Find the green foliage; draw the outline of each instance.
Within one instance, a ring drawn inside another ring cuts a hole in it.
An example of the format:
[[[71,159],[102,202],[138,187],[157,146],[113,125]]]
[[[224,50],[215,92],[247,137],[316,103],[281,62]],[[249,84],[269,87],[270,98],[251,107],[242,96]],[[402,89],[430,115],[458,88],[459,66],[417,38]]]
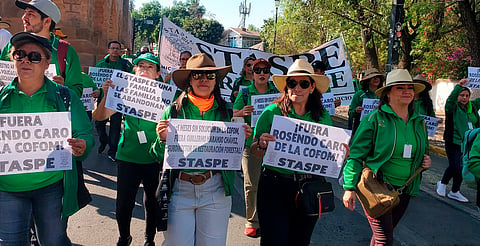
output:
[[[198,18],[192,19],[185,19],[184,22],[183,29],[198,38],[206,42],[213,43],[218,43],[224,30],[223,26],[218,22],[214,20],[209,20]]]

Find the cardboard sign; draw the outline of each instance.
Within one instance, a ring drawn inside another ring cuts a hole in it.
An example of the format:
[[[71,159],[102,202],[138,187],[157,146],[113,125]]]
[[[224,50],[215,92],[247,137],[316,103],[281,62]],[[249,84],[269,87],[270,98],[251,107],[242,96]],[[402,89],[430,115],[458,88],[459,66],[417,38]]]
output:
[[[363,119],[363,117],[374,110],[378,105],[380,101],[379,99],[372,99],[364,98],[363,101],[362,105],[363,109],[361,113],[361,115],[360,119]]]
[[[279,98],[282,94],[280,93],[274,93],[276,94],[256,95],[252,95],[251,98],[251,103],[254,108],[254,109],[251,115],[251,127],[255,127],[257,121],[263,110],[275,100]]]
[[[428,136],[433,137],[434,137],[436,132],[438,128],[438,124],[439,118],[424,115],[420,115],[424,118],[425,125],[427,129]]]
[[[89,67],[88,74],[93,80],[95,84],[96,84],[98,88],[101,88],[102,84],[108,79],[111,79],[114,69],[104,68],[93,67]]]
[[[84,105],[86,111],[92,111],[94,108],[94,98],[90,96],[93,92],[93,88],[84,88],[83,90],[82,97],[80,98]]]
[[[322,95],[322,104],[325,109],[326,110],[328,111],[330,115],[335,115],[335,111],[334,98],[333,93],[325,93],[323,94]]]
[[[468,82],[464,85],[467,87],[474,89],[480,89],[480,67],[468,67]]]

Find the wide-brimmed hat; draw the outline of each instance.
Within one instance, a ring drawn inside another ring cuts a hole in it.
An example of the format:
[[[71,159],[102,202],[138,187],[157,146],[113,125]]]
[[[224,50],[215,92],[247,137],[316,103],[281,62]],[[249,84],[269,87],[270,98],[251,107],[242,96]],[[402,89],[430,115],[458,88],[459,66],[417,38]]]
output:
[[[0,29],[5,29],[10,28],[10,24],[6,22],[2,21],[0,21]]]
[[[16,0],[15,5],[16,3],[16,6],[22,9],[31,8],[35,9],[41,12],[52,19],[57,25],[61,18],[61,14],[59,9],[55,3],[54,3],[50,0],[34,0],[27,2]]]
[[[133,63],[134,65],[138,65],[138,64],[141,60],[145,60],[153,63],[160,66],[160,62],[158,57],[156,55],[149,53],[144,53],[134,60]]]
[[[393,70],[387,74],[386,83],[385,87],[380,88],[375,91],[375,94],[380,97],[384,89],[397,85],[414,85],[414,91],[416,95],[425,89],[425,85],[421,83],[417,83],[413,81],[409,72],[405,69],[396,69],[394,70]]]
[[[273,75],[272,78],[275,85],[279,91],[283,92],[285,88],[286,82],[287,77],[304,76],[309,76],[315,81],[316,89],[322,94],[326,92],[330,85],[330,81],[328,77],[323,75],[319,75],[315,74],[312,66],[305,60],[301,59],[297,59],[289,68],[286,75]]]
[[[380,73],[376,68],[372,68],[365,71],[364,75],[361,80],[360,82],[361,82],[365,81],[374,77],[380,76],[383,81],[384,77],[384,74]]]
[[[172,77],[174,82],[178,88],[182,90],[186,90],[190,84],[189,80],[189,76],[191,71],[216,71],[216,82],[221,83],[227,74],[231,70],[231,66],[216,67],[214,62],[207,54],[203,53],[199,53],[194,55],[188,59],[185,69],[180,69],[176,70],[172,73]]]
[[[427,81],[425,77],[419,74],[420,75],[416,75],[413,79],[413,82],[419,82],[423,84],[424,86],[425,84],[425,90],[430,91],[432,89],[432,85],[431,83]]]
[[[31,42],[36,43],[46,48],[51,51],[52,51],[52,47],[48,39],[45,38],[36,34],[28,32],[20,32],[14,35],[13,35],[10,41],[13,47],[18,48],[18,44],[21,42],[19,41],[28,40]]]

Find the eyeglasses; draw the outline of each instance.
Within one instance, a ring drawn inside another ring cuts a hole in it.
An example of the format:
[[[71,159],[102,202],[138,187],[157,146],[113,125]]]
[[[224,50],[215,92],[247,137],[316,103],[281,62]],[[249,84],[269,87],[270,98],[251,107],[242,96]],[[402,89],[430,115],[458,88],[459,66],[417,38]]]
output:
[[[204,73],[206,77],[209,80],[214,80],[216,77],[216,72],[212,71],[192,71],[191,74],[192,78],[196,80],[200,80],[203,76]]]
[[[293,89],[298,85],[296,84],[300,84],[300,86],[302,89],[306,89],[310,87],[312,83],[308,80],[301,80],[298,82],[295,80],[289,79],[291,80],[287,80],[286,83],[288,88]]]
[[[267,67],[259,68],[258,67],[253,69],[254,73],[259,74],[263,71],[264,74],[269,74],[270,72],[270,68]]]
[[[15,50],[12,55],[14,60],[20,61],[26,57],[27,57],[30,62],[33,63],[40,63],[43,57],[40,52],[33,51],[27,54],[26,51],[22,50]]]
[[[109,49],[116,50],[120,50],[122,48],[118,47],[112,47]]]

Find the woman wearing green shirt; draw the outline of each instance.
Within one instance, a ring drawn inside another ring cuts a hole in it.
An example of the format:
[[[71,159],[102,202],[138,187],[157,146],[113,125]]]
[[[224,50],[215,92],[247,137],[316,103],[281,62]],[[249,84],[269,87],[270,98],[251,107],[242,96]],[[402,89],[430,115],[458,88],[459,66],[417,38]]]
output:
[[[160,169],[160,165],[150,153],[151,146],[156,139],[156,123],[126,115],[125,114],[124,129],[118,145],[117,156],[118,163],[117,168],[117,187],[116,210],[116,218],[120,236],[116,246],[130,245],[132,238],[130,234],[130,225],[133,209],[135,206],[135,198],[141,182],[144,190],[143,198],[146,224],[144,246],[150,246],[155,245],[154,240],[156,232],[156,213],[157,205],[155,197],[155,192],[158,185],[158,177]],[[160,63],[158,57],[150,53],[144,53],[134,60],[135,67],[134,68],[135,75],[144,77],[155,80],[160,76]],[[102,98],[102,99],[94,113],[95,120],[105,120],[116,112],[105,107],[106,96]],[[107,95],[109,88],[113,87],[111,80],[107,80],[102,86],[103,92]]]
[[[399,69],[390,72],[387,76],[387,83],[385,87],[376,90],[376,95],[380,97],[379,107],[372,112],[366,115],[360,124],[352,142],[350,152],[343,172],[344,180],[344,191],[343,202],[346,208],[353,210],[355,206],[356,187],[364,164],[372,169],[378,177],[383,177],[380,181],[386,182],[397,188],[402,187],[418,167],[429,168],[431,164],[430,156],[426,155],[428,148],[428,141],[423,118],[415,112],[413,103],[414,95],[419,93],[426,87],[419,83],[413,83],[410,75],[407,70]],[[421,175],[417,175],[400,196],[400,203],[392,210],[377,218],[372,218],[366,214],[373,233],[370,245],[393,245],[393,231],[407,209],[411,196],[418,194],[420,185]]]
[[[246,87],[251,85],[253,81],[254,77],[253,72],[253,63],[256,59],[252,57],[246,57],[243,62],[243,67],[241,71],[241,76],[236,79],[233,83],[230,99],[233,104],[240,90],[240,86]]]
[[[257,200],[257,205],[261,234],[261,245],[309,245],[311,236],[318,217],[314,216],[307,216],[301,209],[295,206],[296,197],[300,187],[305,182],[324,178],[320,176],[305,174],[297,174],[293,171],[270,166],[264,165],[260,177]],[[251,147],[263,150],[267,149],[268,142],[276,140],[270,133],[274,115],[278,115],[328,125],[333,125],[328,113],[323,107],[320,100],[321,96],[328,88],[330,83],[328,77],[315,74],[312,66],[306,60],[298,59],[290,67],[286,75],[273,75],[274,84],[282,92],[282,96],[276,101],[265,109],[258,119],[255,129],[255,144]]]

